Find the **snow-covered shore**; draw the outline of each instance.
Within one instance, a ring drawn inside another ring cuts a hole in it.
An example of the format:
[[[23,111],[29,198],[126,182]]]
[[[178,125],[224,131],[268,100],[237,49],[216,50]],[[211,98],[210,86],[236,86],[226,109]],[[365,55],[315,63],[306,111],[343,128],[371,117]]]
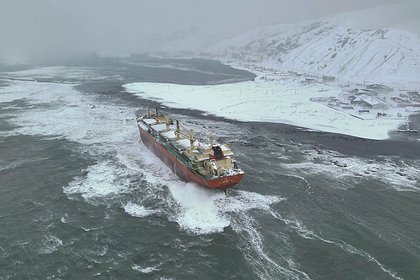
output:
[[[269,80],[263,78],[262,73],[258,73],[260,77],[253,81],[230,84],[197,86],[155,83],[133,83],[124,85],[126,91],[142,98],[155,100],[169,107],[201,110],[222,117],[244,121],[249,121],[283,123],[321,131],[330,132],[377,140],[387,139],[390,130],[395,130],[406,121],[406,114],[404,110],[388,110],[388,118],[372,118],[366,120],[345,112],[331,108],[319,103],[310,100],[322,96],[338,96],[342,93],[343,89],[337,85],[319,84],[304,84],[292,77],[278,75]],[[397,113],[401,114],[397,118]]]

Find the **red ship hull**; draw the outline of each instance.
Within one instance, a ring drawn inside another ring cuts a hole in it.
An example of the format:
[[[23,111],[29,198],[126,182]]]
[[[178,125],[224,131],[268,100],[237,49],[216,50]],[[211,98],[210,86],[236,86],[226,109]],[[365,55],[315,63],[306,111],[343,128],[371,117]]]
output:
[[[156,155],[178,176],[184,180],[188,182],[194,182],[200,185],[210,188],[215,189],[219,189],[224,190],[238,184],[244,175],[243,173],[219,178],[210,180],[206,180],[206,179],[196,174],[183,164],[174,156],[151,136],[150,134],[139,126],[139,130],[141,138],[146,147],[150,150]]]

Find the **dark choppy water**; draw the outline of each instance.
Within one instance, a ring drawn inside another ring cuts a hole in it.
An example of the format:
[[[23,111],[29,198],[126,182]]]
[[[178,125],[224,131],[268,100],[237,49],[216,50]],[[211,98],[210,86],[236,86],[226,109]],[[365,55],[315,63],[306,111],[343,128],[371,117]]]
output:
[[[55,67],[1,74],[3,78],[35,79],[45,82],[1,80],[0,89],[0,279],[326,279],[420,279],[420,191],[419,174],[420,142],[415,140],[370,141],[326,133],[319,133],[285,125],[240,123],[203,115],[194,111],[167,109],[166,111],[197,129],[214,131],[224,140],[230,142],[247,176],[229,196],[180,181],[140,143],[135,123],[135,112],[155,104],[121,92],[121,84],[137,81],[158,81],[188,83],[214,83],[252,78],[249,74],[231,69],[214,62],[190,60],[158,60],[140,58],[129,61],[96,61],[83,68],[76,64],[74,68]]]

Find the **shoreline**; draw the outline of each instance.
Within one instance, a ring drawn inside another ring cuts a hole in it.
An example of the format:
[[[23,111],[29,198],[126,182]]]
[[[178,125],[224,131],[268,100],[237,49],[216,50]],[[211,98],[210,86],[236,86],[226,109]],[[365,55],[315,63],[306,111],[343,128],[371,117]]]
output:
[[[416,135],[398,134],[398,130],[408,121],[411,127],[416,118],[411,116],[420,114],[420,112],[406,112],[403,118],[390,117],[386,118],[376,118],[361,116],[331,107],[324,103],[312,101],[320,96],[339,96],[344,88],[336,83],[305,83],[305,76],[301,74],[262,69],[251,64],[247,65],[219,59],[214,61],[233,69],[248,72],[247,77],[255,76],[254,81],[244,81],[237,76],[237,80],[227,79],[192,85],[183,85],[171,83],[165,80],[154,82],[142,82],[138,85],[147,85],[145,90],[130,90],[133,95],[159,103],[164,106],[179,109],[189,109],[201,111],[218,117],[245,122],[264,122],[285,124],[316,131],[347,135],[366,139],[379,140],[398,138],[414,139]],[[67,83],[65,81],[58,81],[54,78],[45,78],[37,82]],[[138,84],[130,82],[138,80],[131,77],[121,84],[128,91],[126,85]],[[11,76],[12,80],[27,80],[28,77]],[[125,72],[119,74],[125,77]],[[199,99],[194,102],[190,102],[194,99]],[[228,97],[234,94],[233,98]],[[204,107],[202,103],[206,103]]]

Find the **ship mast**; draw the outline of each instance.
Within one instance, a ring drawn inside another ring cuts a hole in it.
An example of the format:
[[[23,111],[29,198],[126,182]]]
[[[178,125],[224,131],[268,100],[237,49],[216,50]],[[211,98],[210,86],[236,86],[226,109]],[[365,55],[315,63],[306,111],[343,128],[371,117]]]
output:
[[[181,131],[180,133],[180,127],[179,122],[180,121],[176,120],[176,132],[175,130],[176,139],[178,140],[180,139],[180,135]]]
[[[194,149],[194,143],[196,139],[195,140],[195,136],[193,130],[192,130],[188,133],[188,137],[190,142],[190,151],[191,153]]]
[[[171,119],[167,116],[165,114],[164,118],[165,116],[165,120],[166,130],[164,131],[169,131],[170,129],[170,125],[173,124]]]
[[[209,137],[210,147],[213,147],[215,144],[215,139],[216,141],[214,134],[212,133],[211,132]]]

